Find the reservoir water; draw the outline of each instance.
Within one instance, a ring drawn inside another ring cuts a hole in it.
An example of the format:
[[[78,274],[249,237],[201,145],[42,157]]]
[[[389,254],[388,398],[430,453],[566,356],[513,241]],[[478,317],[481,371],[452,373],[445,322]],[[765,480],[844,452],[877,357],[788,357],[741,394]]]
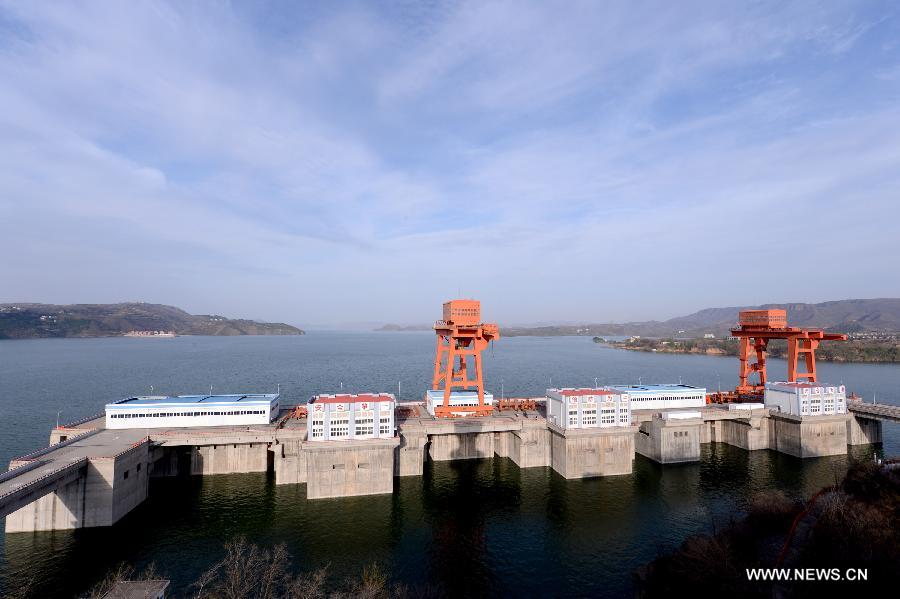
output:
[[[547,468],[521,470],[506,459],[427,464],[424,476],[398,479],[394,495],[306,501],[304,485],[277,486],[265,473],[152,480],[149,499],[113,528],[0,536],[0,596],[15,596],[28,586],[35,597],[68,597],[85,591],[120,561],[143,567],[152,562],[160,574],[171,579],[178,595],[224,552],[222,543],[239,535],[261,545],[286,544],[299,570],[328,566],[336,581],[376,562],[393,579],[413,585],[440,587],[453,596],[593,595],[614,597],[629,592],[632,571],[693,534],[711,531],[742,511],[754,491],[777,487],[794,496],[806,496],[841,477],[850,457],[800,460],[769,451],[747,452],[720,444],[709,444],[699,463],[662,467],[637,455],[632,475],[567,482]],[[313,332],[301,337],[182,337],[171,339],[117,339],[0,341],[0,463],[45,445],[58,416],[63,423],[99,412],[107,401],[137,394],[166,394],[282,391],[284,403],[300,402],[317,392],[399,391],[401,399],[420,399],[429,382],[435,341],[430,333],[369,333]],[[611,349],[586,337],[502,338],[486,356],[486,385],[498,396],[540,396],[548,386],[678,382],[728,390],[737,383],[737,358],[645,353]],[[869,401],[900,404],[900,365],[819,363],[820,380],[843,384]],[[900,456],[900,425],[885,423],[883,454]],[[770,379],[783,379],[787,368],[782,360],[769,360]],[[853,459],[871,459],[873,449],[855,450]]]

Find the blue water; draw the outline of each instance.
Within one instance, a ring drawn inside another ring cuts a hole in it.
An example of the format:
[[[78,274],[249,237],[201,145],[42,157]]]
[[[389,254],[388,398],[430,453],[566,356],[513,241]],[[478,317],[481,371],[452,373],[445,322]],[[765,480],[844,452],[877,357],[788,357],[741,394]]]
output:
[[[429,464],[423,477],[398,479],[394,495],[306,502],[304,485],[276,486],[270,475],[229,475],[152,481],[149,500],[113,528],[6,535],[0,543],[0,594],[16,594],[32,579],[34,596],[68,596],[85,590],[121,560],[140,566],[153,562],[180,592],[221,554],[223,541],[240,534],[259,544],[286,543],[300,570],[328,564],[336,579],[377,561],[396,581],[441,587],[452,594],[513,596],[538,594],[616,596],[629,592],[631,572],[663,550],[673,548],[691,534],[708,531],[742,509],[754,491],[775,487],[802,497],[839,477],[849,462],[844,456],[803,461],[767,451],[750,453],[718,444],[705,446],[700,464],[661,467],[637,455],[633,475],[568,482],[546,468],[520,470],[507,459]],[[44,445],[59,411],[63,423],[101,411],[104,402],[135,394],[160,393],[255,392],[281,390],[286,403],[301,401],[315,393],[335,390],[399,392],[402,399],[420,399],[430,379],[435,341],[429,333],[313,333],[300,337],[181,337],[173,339],[123,339],[0,341],[0,462]],[[550,385],[678,382],[728,390],[736,384],[736,358],[645,353],[611,349],[581,337],[501,339],[485,357],[486,384],[498,396],[538,396]],[[819,364],[821,380],[843,384],[869,400],[900,404],[900,365]],[[885,424],[884,454],[900,455],[900,426]],[[769,360],[770,379],[783,378],[787,369],[783,361]],[[854,456],[867,459],[873,448],[861,448]]]

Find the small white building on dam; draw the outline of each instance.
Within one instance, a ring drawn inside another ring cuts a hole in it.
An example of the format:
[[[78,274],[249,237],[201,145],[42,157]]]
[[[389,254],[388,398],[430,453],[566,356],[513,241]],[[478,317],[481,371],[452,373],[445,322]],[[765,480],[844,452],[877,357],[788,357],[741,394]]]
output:
[[[627,427],[631,425],[631,408],[628,394],[608,388],[563,388],[546,390],[547,404],[547,421],[563,429],[619,427]]]
[[[226,395],[141,396],[123,399],[105,406],[106,422],[107,429],[170,428],[249,425],[270,423],[279,413],[279,394],[232,394]]]
[[[308,416],[308,440],[315,441],[362,439],[393,438],[395,434],[395,417],[396,399],[394,395],[386,393],[378,394],[321,394],[310,399],[307,406]]]
[[[684,384],[654,384],[652,385],[610,385],[610,389],[623,393],[627,393],[631,402],[631,410],[655,410],[675,408],[700,408],[706,406],[706,389]]]
[[[478,391],[460,391],[456,390],[450,392],[449,403],[449,407],[475,406],[479,405]],[[444,405],[445,390],[427,390],[425,399],[427,412],[433,416],[435,413],[435,407]],[[484,405],[492,406],[494,402],[494,396],[490,393],[484,391],[483,398]],[[460,411],[454,415],[461,416],[468,416],[466,412]]]
[[[765,385],[764,397],[765,407],[770,408],[777,408],[781,413],[798,416],[837,415],[847,413],[846,398],[846,391],[843,385],[832,385],[808,382],[772,382]]]

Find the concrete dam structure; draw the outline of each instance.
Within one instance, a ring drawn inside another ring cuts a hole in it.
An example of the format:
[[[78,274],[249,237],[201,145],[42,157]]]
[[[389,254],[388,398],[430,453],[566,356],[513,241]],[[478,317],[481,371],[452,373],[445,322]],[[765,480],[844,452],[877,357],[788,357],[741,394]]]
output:
[[[741,311],[741,328],[732,331],[742,339],[741,383],[734,393],[707,394],[704,388],[681,384],[548,389],[545,398],[495,399],[484,390],[482,352],[501,335],[497,324],[482,322],[480,301],[468,299],[445,302],[442,319],[435,323],[436,349],[433,380],[423,402],[399,403],[391,393],[319,394],[303,406],[281,407],[279,394],[157,396],[128,398],[107,405],[105,415],[51,431],[50,447],[11,461],[9,472],[0,475],[0,516],[5,517],[7,533],[113,525],[147,498],[150,477],[273,472],[276,484],[304,484],[308,500],[393,493],[395,476],[422,476],[426,461],[508,458],[521,468],[548,467],[566,479],[630,474],[636,453],[661,465],[699,461],[702,443],[723,442],[748,451],[772,450],[799,458],[846,454],[848,446],[882,442],[881,421],[900,421],[900,406],[873,406],[847,400],[845,387],[817,384],[814,352],[820,340],[842,338],[819,330],[787,327],[784,310]],[[765,373],[765,351],[770,338],[789,339],[793,363],[788,383],[769,383]],[[752,339],[757,361],[748,361]],[[748,384],[751,373],[759,377],[758,384]],[[802,355],[807,371],[798,371]]]
[[[521,468],[549,467],[566,479],[629,474],[636,453],[661,464],[698,461],[702,443],[722,442],[750,451],[770,449],[800,458],[843,454],[848,446],[881,442],[881,422],[900,420],[900,408],[850,402],[847,414],[819,416],[791,416],[762,408],[730,409],[724,405],[710,405],[685,414],[684,410],[634,410],[630,427],[565,429],[548,420],[543,399],[534,410],[495,413],[482,417],[444,419],[432,417],[421,403],[400,403],[396,409],[397,435],[386,438],[309,441],[307,416],[282,407],[277,419],[267,425],[124,429],[108,429],[102,416],[51,431],[49,447],[11,461],[9,471],[0,476],[0,516],[5,516],[7,533],[113,525],[147,498],[150,477],[205,475],[272,471],[277,484],[305,484],[308,500],[393,492],[395,476],[421,476],[426,461],[509,458]]]

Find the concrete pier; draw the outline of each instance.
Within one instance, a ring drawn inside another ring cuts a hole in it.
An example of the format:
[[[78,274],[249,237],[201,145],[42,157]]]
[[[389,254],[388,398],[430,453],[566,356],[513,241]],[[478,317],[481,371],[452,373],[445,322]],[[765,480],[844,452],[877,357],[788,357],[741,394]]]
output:
[[[854,446],[881,443],[883,442],[882,421],[859,414],[853,413],[847,422],[847,433],[848,445]]]
[[[398,476],[421,476],[423,473],[428,439],[424,432],[411,430],[400,436],[400,441],[395,453],[395,474]]]
[[[306,455],[307,472],[306,479],[308,499],[328,498],[389,493],[393,493],[394,471],[394,454],[400,439],[395,438],[357,441],[307,442],[303,443],[303,451]]]
[[[635,437],[635,451],[640,454],[661,464],[699,461],[700,454],[701,430],[704,424],[703,418],[698,418],[671,420],[666,420],[659,416],[655,416],[650,420],[641,424]]]
[[[768,420],[770,445],[770,449],[801,458],[826,456],[846,454],[848,442],[848,420],[853,417],[849,414],[826,416],[808,416],[802,417],[772,412]]]
[[[487,432],[483,433],[463,433],[432,435],[430,439],[428,454],[431,461],[446,461],[464,459],[477,459],[490,458],[494,456],[494,433]]]
[[[627,427],[594,428],[580,429],[562,429],[553,424],[548,424],[551,446],[551,465],[553,470],[565,478],[572,479],[627,474],[632,472],[637,426]]]
[[[112,456],[95,456],[84,460],[84,466],[72,480],[53,491],[43,495],[6,516],[6,532],[29,532],[103,526],[111,526],[146,499],[149,479],[149,441],[143,441]]]
[[[285,439],[275,445],[273,453],[273,468],[275,475],[275,482],[280,485],[287,484],[298,484],[307,482],[307,453],[302,450],[302,441],[298,439]]]
[[[540,467],[552,466],[551,432],[544,423],[538,423],[534,421],[525,421],[521,430],[504,433],[498,433],[507,444],[505,457],[509,457],[519,468]]]

